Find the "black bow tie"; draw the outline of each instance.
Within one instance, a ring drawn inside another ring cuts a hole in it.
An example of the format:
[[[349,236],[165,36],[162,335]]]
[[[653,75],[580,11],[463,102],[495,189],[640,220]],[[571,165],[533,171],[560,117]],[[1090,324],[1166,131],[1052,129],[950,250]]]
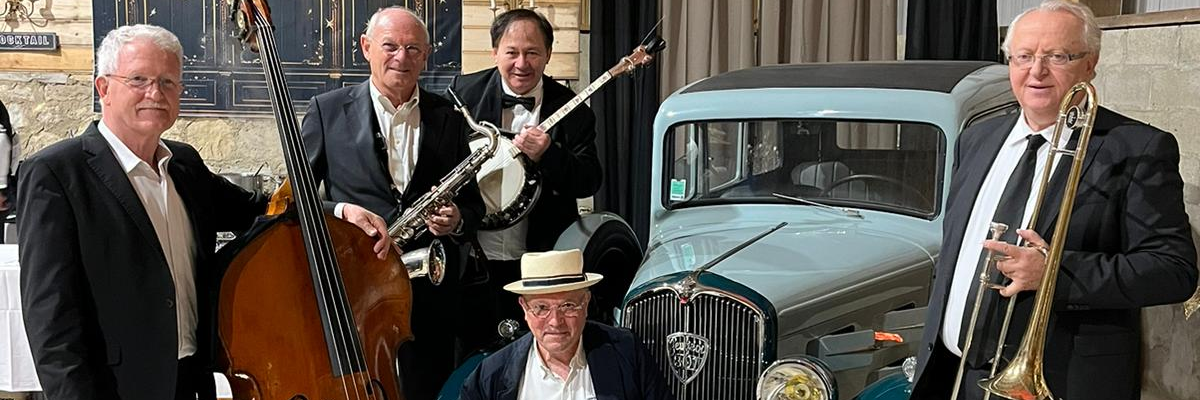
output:
[[[503,94],[502,101],[502,108],[506,109],[514,107],[516,105],[522,105],[527,110],[532,111],[535,103],[535,98],[531,96],[529,97],[520,97],[507,94]]]

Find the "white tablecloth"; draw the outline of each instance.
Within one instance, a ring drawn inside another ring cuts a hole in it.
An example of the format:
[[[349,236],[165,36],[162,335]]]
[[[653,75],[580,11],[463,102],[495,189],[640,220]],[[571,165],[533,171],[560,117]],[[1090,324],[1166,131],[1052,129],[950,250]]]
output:
[[[4,335],[0,340],[0,391],[15,392],[41,391],[36,375],[22,319],[19,286],[19,269],[16,245],[4,244],[0,246],[0,335]]]
[[[0,335],[4,335],[0,340],[0,392],[35,392],[41,390],[36,374],[22,318],[19,288],[19,268],[17,250],[17,245],[0,244]],[[232,398],[229,387],[223,375],[215,374],[219,398]]]

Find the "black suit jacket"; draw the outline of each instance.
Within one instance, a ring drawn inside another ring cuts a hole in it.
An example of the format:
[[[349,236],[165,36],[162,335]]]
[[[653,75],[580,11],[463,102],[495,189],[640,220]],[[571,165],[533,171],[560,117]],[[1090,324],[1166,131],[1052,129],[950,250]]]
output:
[[[119,162],[93,123],[82,136],[64,140],[28,158],[20,170],[22,184],[18,200],[22,306],[25,323],[40,382],[49,399],[134,399],[157,400],[174,398],[177,369],[177,330],[174,285],[168,265],[148,215]],[[201,365],[211,367],[215,331],[215,301],[221,273],[213,262],[216,231],[245,230],[265,208],[265,198],[244,190],[209,171],[194,148],[180,142],[164,141],[174,154],[168,169],[191,222],[196,245],[195,278],[197,293],[197,357]],[[200,373],[193,377],[206,398],[214,398],[212,373]]]
[[[667,388],[656,365],[638,339],[628,330],[588,321],[582,334],[583,350],[586,356],[598,400],[634,399],[647,400],[670,399],[674,398]],[[527,334],[485,359],[466,379],[459,400],[516,400],[518,395],[533,339],[532,334]]]
[[[417,163],[404,193],[396,193],[387,165],[387,160],[370,93],[368,80],[360,84],[324,93],[313,98],[303,120],[302,133],[307,155],[316,181],[324,183],[326,206],[330,211],[337,201],[357,204],[381,216],[390,223],[400,216],[401,205],[406,208],[440,182],[442,178],[470,154],[465,132],[465,121],[444,98],[422,90],[418,106],[421,116],[421,132]],[[474,179],[453,199],[462,215],[464,233],[475,232],[483,212],[483,203]],[[406,245],[406,250],[427,245],[432,235],[426,234]]]
[[[553,248],[560,234],[579,217],[576,199],[592,196],[599,188],[604,177],[599,163],[595,141],[595,115],[587,105],[580,105],[546,133],[551,136],[551,143],[537,164],[544,186],[539,200],[528,216],[530,228],[527,235],[526,246],[528,251],[546,251]],[[499,126],[502,121],[502,78],[496,67],[482,71],[457,77],[450,85],[457,95],[470,107],[473,117],[479,121],[487,121]],[[540,121],[551,115],[575,96],[574,92],[550,78],[543,76],[543,98],[539,117]]]
[[[1182,199],[1183,183],[1178,170],[1180,152],[1174,136],[1103,108],[1097,113],[1070,222],[1047,333],[1045,375],[1055,398],[1080,399],[1137,399],[1140,395],[1140,311],[1142,307],[1183,301],[1193,293],[1197,282],[1196,253]],[[948,399],[958,361],[943,345],[941,336],[943,312],[964,232],[978,191],[1002,143],[1020,117],[1016,115],[984,122],[965,130],[958,142],[943,228],[943,237],[919,360],[913,399]],[[1035,230],[1049,243],[1061,201],[1066,165],[1059,164]],[[1012,332],[1007,341],[1015,347],[1024,331],[1034,292],[1022,292],[1018,297]]]

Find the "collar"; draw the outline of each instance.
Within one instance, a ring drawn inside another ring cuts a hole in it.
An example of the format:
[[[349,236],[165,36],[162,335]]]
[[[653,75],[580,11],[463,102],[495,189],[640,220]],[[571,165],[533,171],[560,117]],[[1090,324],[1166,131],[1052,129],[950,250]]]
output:
[[[129,173],[140,164],[145,164],[145,162],[132,152],[132,150],[116,136],[106,124],[102,120],[97,124],[98,129],[102,136],[108,143],[122,168],[123,172]],[[155,154],[155,158],[159,165],[161,171],[166,166],[173,154],[160,138]]]
[[[533,343],[530,347],[530,352],[529,357],[543,374],[540,378],[544,378],[552,376],[558,378],[548,366],[538,350],[538,342],[535,336]],[[587,360],[583,348],[583,340],[580,340],[575,353],[569,363],[569,369],[568,378],[575,372],[581,370],[587,366]]]
[[[544,80],[539,80],[536,86],[528,92],[523,94],[517,94],[509,87],[501,75],[499,75],[503,93],[513,96],[520,97],[534,97],[535,101],[534,106],[535,108],[541,105],[544,91],[543,88]]]
[[[398,111],[409,112],[417,107],[420,97],[420,87],[414,87],[413,93],[407,101],[401,104],[399,108],[393,106],[391,102],[375,85],[373,80],[368,79],[369,85],[369,90],[372,100],[376,105],[381,107],[390,114],[394,114]]]
[[[1016,123],[1008,138],[1005,139],[1005,146],[1019,142],[1024,147],[1024,142],[1020,141],[1030,135],[1040,135],[1048,142],[1052,139],[1054,124],[1038,131],[1033,131],[1026,121],[1023,109],[1019,116],[1018,123]],[[1072,135],[1070,132],[1064,132],[1058,143],[1058,147],[1065,147]]]

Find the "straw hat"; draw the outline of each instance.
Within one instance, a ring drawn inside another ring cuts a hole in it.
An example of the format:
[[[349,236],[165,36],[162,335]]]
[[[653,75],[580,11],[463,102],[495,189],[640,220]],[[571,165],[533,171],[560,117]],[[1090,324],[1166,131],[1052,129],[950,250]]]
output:
[[[583,272],[583,262],[581,252],[577,249],[563,251],[535,252],[525,253],[521,259],[521,273],[522,279],[504,286],[505,290],[519,294],[544,294],[570,291],[584,288],[594,285],[604,277],[600,274]]]

